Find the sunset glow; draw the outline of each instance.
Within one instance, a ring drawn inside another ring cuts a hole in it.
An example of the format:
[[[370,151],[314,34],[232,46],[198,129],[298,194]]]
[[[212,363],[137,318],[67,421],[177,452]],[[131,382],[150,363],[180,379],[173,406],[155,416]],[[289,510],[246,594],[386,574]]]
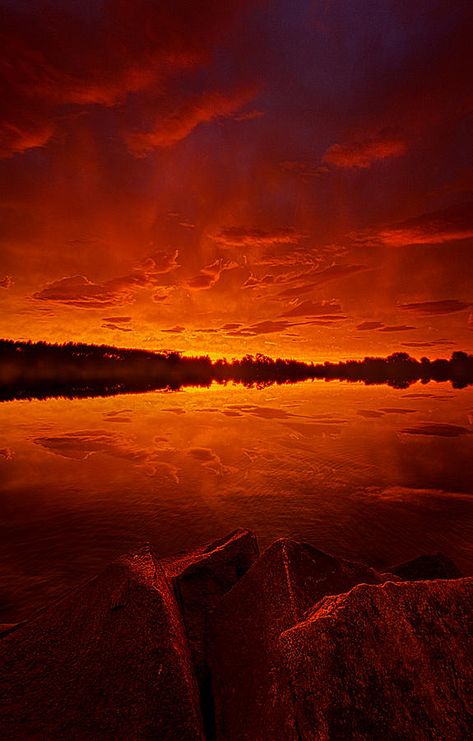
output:
[[[122,0],[75,2],[13,2],[3,1],[2,70],[5,84],[0,129],[2,196],[0,285],[1,335],[18,340],[79,341],[233,357],[258,352],[314,361],[404,350],[432,356],[443,350],[472,350],[472,179],[466,154],[471,149],[471,132],[465,122],[472,109],[468,55],[471,43],[470,2],[364,3],[275,2],[126,2]]]

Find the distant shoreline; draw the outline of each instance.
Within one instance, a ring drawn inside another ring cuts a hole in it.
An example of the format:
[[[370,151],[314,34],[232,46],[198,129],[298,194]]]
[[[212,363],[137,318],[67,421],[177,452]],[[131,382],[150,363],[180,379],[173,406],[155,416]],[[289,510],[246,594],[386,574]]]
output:
[[[55,344],[6,340],[0,340],[0,402],[18,399],[77,398],[146,392],[156,390],[178,390],[185,387],[208,387],[213,383],[223,384],[235,383],[250,387],[262,388],[275,384],[290,384],[308,380],[345,381],[370,385],[385,385],[404,390],[414,383],[449,382],[456,390],[473,385],[473,356],[461,351],[454,352],[449,359],[416,359],[403,352],[397,352],[385,357],[366,357],[362,360],[352,360],[339,362],[309,363],[290,359],[272,358],[261,354],[247,355],[240,359],[211,361],[208,356],[188,357],[176,352],[156,352],[103,345],[91,345],[80,343]]]

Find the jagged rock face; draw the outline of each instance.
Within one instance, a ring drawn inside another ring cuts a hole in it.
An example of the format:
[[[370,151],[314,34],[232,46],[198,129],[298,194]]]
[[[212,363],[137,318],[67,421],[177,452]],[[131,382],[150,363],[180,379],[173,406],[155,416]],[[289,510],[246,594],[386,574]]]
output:
[[[205,648],[208,617],[220,600],[248,570],[258,557],[259,551],[255,535],[247,530],[239,529],[224,538],[184,556],[168,559],[163,565],[166,574],[173,584],[184,622],[196,669],[198,673],[205,661]]]
[[[207,736],[212,737],[214,732],[214,717],[211,681],[207,658],[208,626],[209,617],[221,599],[248,570],[258,557],[259,551],[255,534],[247,530],[239,529],[222,539],[186,555],[167,560],[163,564],[166,575],[172,582],[184,622],[189,643],[194,667],[200,690],[202,715]]]
[[[203,738],[197,689],[183,627],[174,596],[159,564],[148,550],[144,549],[131,556],[121,558],[96,578],[79,588],[23,626],[1,639],[0,680],[0,736],[4,739],[124,739],[178,739],[193,741]]]
[[[307,609],[326,595],[344,592],[360,582],[377,583],[386,580],[370,568],[331,557],[308,545],[281,539],[268,548],[248,572],[220,602],[212,617],[209,656],[215,705],[217,739],[263,741],[291,740],[297,738],[290,694],[283,667],[279,644],[279,635],[302,618]]]
[[[420,556],[414,559],[393,567],[392,573],[398,576],[404,581],[430,580],[443,579],[452,579],[461,578],[462,574],[454,562],[445,555],[439,553],[437,554]]]
[[[381,586],[360,585],[341,596],[328,597],[320,602],[305,620],[284,633],[280,640],[292,692],[299,738],[309,741],[335,739],[402,739],[463,741],[471,736],[473,713],[473,578],[460,580],[401,583],[389,582]]]

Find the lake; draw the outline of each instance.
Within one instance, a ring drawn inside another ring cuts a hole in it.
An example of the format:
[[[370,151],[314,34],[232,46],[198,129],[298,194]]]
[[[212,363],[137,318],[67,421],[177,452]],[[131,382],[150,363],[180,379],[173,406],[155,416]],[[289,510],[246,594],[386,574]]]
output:
[[[325,551],[383,568],[423,553],[442,552],[451,557],[465,575],[473,573],[473,388],[455,389],[445,383],[415,384],[404,390],[339,382],[314,381],[256,389],[232,385],[74,400],[11,401],[0,404],[0,623],[21,620],[96,572],[113,558],[139,544],[150,542],[160,557],[206,543],[240,526],[255,530],[263,547],[282,535],[304,540]]]

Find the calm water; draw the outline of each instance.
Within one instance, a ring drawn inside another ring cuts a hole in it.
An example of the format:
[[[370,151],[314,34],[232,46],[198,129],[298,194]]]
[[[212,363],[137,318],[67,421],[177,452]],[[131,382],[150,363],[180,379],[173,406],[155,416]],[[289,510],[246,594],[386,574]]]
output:
[[[16,401],[0,404],[0,623],[24,618],[77,583],[95,574],[107,561],[134,546],[149,540],[161,556],[205,543],[239,526],[255,529],[263,546],[282,534],[302,539],[330,552],[384,567],[425,552],[442,551],[454,559],[465,574],[473,573],[473,389],[455,390],[445,384],[415,385],[405,391],[340,383],[315,382],[256,390],[235,386],[80,400]]]

